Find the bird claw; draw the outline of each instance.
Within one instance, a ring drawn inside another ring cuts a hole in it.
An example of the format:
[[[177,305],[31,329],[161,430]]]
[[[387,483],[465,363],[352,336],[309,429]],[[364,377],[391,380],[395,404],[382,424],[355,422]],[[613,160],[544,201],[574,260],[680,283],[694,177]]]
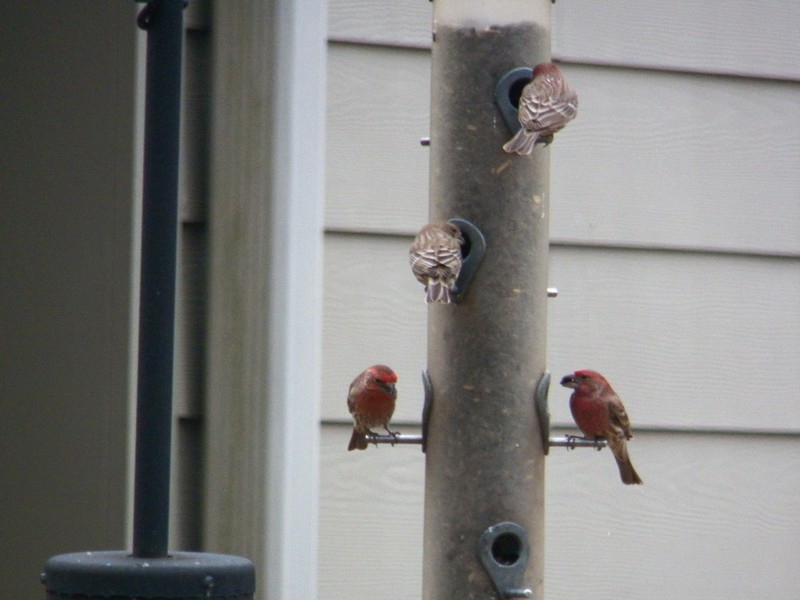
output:
[[[394,432],[390,430],[389,431],[388,427],[384,427],[384,428],[387,432],[394,440],[391,444],[393,447],[398,441],[398,437],[400,434],[399,430]]]
[[[596,437],[595,440],[595,449],[598,453],[602,450],[603,446],[602,447],[602,442],[607,442],[606,438],[602,437]]]
[[[387,443],[381,439],[381,434],[376,433],[373,431],[369,430],[366,434],[367,443],[375,445],[376,447],[381,443]],[[400,435],[400,432],[398,431],[393,432],[387,428],[384,428],[392,439],[389,443],[393,446],[399,442],[398,436]]]
[[[567,442],[567,446],[566,446],[568,450],[572,450],[576,449],[577,445],[577,440],[585,440],[588,439],[582,436],[570,435],[566,435]]]

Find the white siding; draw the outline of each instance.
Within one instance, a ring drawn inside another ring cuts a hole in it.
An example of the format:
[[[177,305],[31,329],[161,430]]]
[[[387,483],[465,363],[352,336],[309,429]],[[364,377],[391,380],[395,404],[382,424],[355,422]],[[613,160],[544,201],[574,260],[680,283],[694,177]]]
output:
[[[556,3],[552,10],[553,56],[567,61],[646,67],[672,70],[745,75],[800,80],[800,46],[796,42],[797,25],[800,20],[800,4],[783,0],[763,0],[757,3],[737,0],[722,3],[715,0],[684,0],[666,3],[656,1],[607,3],[594,0],[570,0]],[[331,0],[329,11],[329,37],[333,40],[411,47],[430,47],[431,4],[422,1],[400,3],[387,0]]]
[[[800,84],[575,65],[566,65],[564,71],[580,93],[580,115],[559,137],[551,152],[552,240],[800,255],[800,126]],[[329,45],[329,126],[326,224],[330,229],[414,233],[427,216],[428,150],[419,144],[419,138],[428,135],[430,56],[424,51],[342,44]]]
[[[679,0],[671,2],[648,1],[642,2],[631,1],[608,3],[591,0],[570,0],[557,3],[553,13],[554,53],[563,60],[647,67],[670,70],[733,74],[796,80],[800,79],[800,47],[797,43],[797,26],[800,21],[800,3],[783,0],[762,0],[755,2],[744,0]]]
[[[800,513],[796,510],[800,489],[800,441],[797,437],[676,434],[663,432],[638,434],[630,445],[631,456],[646,485],[634,488],[621,485],[610,452],[552,450],[547,460],[546,501],[545,593],[547,598],[652,599],[701,598],[705,600],[760,598],[795,600],[800,594],[800,580],[795,559],[800,551]],[[356,454],[344,451],[350,433],[347,426],[324,427],[322,440],[321,525],[320,599],[375,597],[390,599],[420,598],[424,456],[414,447],[381,448]]]
[[[564,0],[553,7],[553,53],[580,94],[579,118],[559,135],[551,151],[551,283],[561,294],[548,305],[548,365],[555,378],[580,366],[605,371],[625,401],[637,434],[630,451],[646,485],[634,490],[620,485],[609,453],[553,451],[547,460],[546,597],[678,598],[800,597],[800,578],[792,561],[800,549],[799,483],[792,475],[800,465],[800,209],[800,50],[794,33],[800,25],[800,4],[784,2],[604,3]],[[428,134],[430,58],[430,3],[381,0],[331,0],[329,12],[328,121],[320,526],[320,599],[331,600],[378,594],[389,599],[420,597],[424,459],[417,447],[379,448],[360,453],[345,452],[350,420],[344,402],[351,377],[369,364],[385,361],[399,372],[398,428],[412,434],[420,420],[426,327],[422,291],[407,270],[406,251],[413,233],[427,220],[428,152],[418,141]],[[570,427],[566,390],[553,384],[549,407],[556,426]]]
[[[382,598],[394,600],[419,598],[421,589],[424,468],[424,456],[418,446],[381,447],[364,452],[346,452],[351,430],[350,426],[324,426],[322,438],[320,524],[320,550],[322,559],[319,566],[320,599]],[[419,433],[419,428],[397,427],[404,433]]]
[[[793,259],[711,254],[556,246],[551,249],[550,280],[559,290],[559,298],[549,300],[548,329],[549,368],[556,377],[578,368],[596,368],[607,375],[625,401],[635,426],[745,431],[800,432],[800,413],[796,395],[788,391],[800,389],[800,260]],[[419,423],[422,406],[421,369],[425,367],[426,313],[422,289],[407,270],[406,253],[412,237],[328,234],[326,249],[323,342],[323,420],[349,422],[345,401],[349,381],[364,367],[379,361],[391,365],[398,372],[400,397],[395,419]],[[556,423],[571,423],[566,405],[567,391],[557,386],[551,390],[551,412]]]

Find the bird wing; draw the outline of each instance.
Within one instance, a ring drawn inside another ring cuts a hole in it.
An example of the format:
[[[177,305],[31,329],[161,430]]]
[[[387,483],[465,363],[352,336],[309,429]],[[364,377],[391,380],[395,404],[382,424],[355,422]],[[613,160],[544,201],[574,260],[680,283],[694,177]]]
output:
[[[619,397],[615,395],[609,400],[608,404],[609,412],[612,424],[620,428],[627,439],[631,439],[633,436],[630,425],[630,421],[625,409]]]
[[[433,248],[425,248],[415,252],[410,253],[409,260],[413,271],[418,280],[423,283],[427,283],[426,278],[432,276],[437,276],[446,280],[457,277],[461,264],[461,256],[459,248],[449,248],[441,246]]]
[[[552,132],[560,129],[577,114],[577,96],[562,77],[547,74],[536,78],[531,84],[531,93],[522,95],[520,99],[518,116],[520,123],[527,131]]]
[[[350,413],[353,414],[356,408],[355,405],[355,398],[354,389],[357,383],[358,378],[352,382],[348,391],[347,404]]]

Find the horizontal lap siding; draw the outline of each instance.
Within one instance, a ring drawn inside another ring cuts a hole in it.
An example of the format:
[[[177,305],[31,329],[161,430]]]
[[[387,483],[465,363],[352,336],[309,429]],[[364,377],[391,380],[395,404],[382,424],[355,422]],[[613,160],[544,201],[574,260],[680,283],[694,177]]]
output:
[[[645,426],[707,429],[789,431],[800,432],[800,411],[790,389],[800,389],[800,260],[684,253],[555,247],[552,252],[550,278],[561,294],[549,304],[548,325],[549,363],[557,375],[579,367],[595,368],[609,376],[637,422]],[[557,413],[565,423],[569,418],[566,408]]]
[[[646,485],[634,490],[620,485],[610,453],[554,449],[547,461],[547,539],[545,586],[547,597],[656,598],[800,597],[800,579],[793,561],[800,551],[799,479],[789,476],[800,468],[800,416],[795,391],[800,388],[800,87],[799,3],[772,0],[765,2],[598,3],[592,0],[563,0],[553,6],[553,52],[581,97],[580,115],[551,145],[550,284],[561,291],[548,305],[548,367],[554,376],[549,403],[554,426],[571,427],[567,393],[556,380],[570,370],[586,366],[606,372],[625,401],[637,434],[630,451]],[[369,363],[386,362],[399,373],[397,429],[417,434],[422,404],[420,373],[426,362],[426,311],[421,288],[408,271],[406,253],[413,234],[428,218],[428,151],[418,141],[429,133],[431,4],[423,0],[331,0],[329,7],[328,127],[321,476],[320,598],[327,600],[376,595],[388,598],[418,598],[421,592],[424,459],[417,447],[371,448],[366,452],[346,452],[350,419],[344,402],[350,380]]]
[[[658,1],[609,3],[592,0],[571,0],[557,3],[552,7],[553,55],[559,59],[580,62],[643,67],[657,69],[717,73],[800,80],[800,45],[796,44],[797,29],[800,24],[800,3],[783,0],[746,1],[688,0],[667,3]],[[399,2],[392,0],[330,0],[329,5],[329,37],[333,40],[425,48],[431,45],[431,4],[422,0]]]
[[[551,233],[553,240],[721,250],[800,256],[800,150],[800,127],[789,126],[800,121],[800,84],[580,66],[568,66],[564,69],[580,93],[580,117],[554,142],[551,153],[552,175],[552,212]]]
[[[329,44],[328,60],[327,187],[325,223],[328,228],[385,232],[412,232],[427,216],[428,172],[429,151],[418,143],[420,138],[428,135],[430,99],[430,53],[373,47]]]
[[[611,4],[592,0],[571,0],[557,3],[553,10],[553,53],[564,60],[644,67],[649,68],[800,80],[800,47],[797,43],[797,28],[800,23],[800,3],[783,0],[762,0],[755,2],[744,0],[693,0],[629,2]]]
[[[646,598],[651,599],[700,598],[708,600],[751,597],[794,600],[800,596],[796,559],[800,550],[800,516],[796,505],[800,492],[800,443],[797,437],[676,434],[666,433],[638,433],[630,445],[631,456],[646,485],[634,488],[621,485],[609,451],[553,449],[547,460],[546,551],[545,591],[548,598]],[[325,425],[322,432],[321,543],[320,597],[324,600],[361,597],[420,598],[422,564],[422,522],[424,458],[417,447],[372,447],[366,452],[347,452],[348,426]]]
[[[606,374],[626,402],[636,425],[659,428],[692,428],[740,431],[800,431],[800,416],[796,396],[786,391],[800,389],[800,261],[792,259],[635,250],[553,246],[551,250],[550,281],[561,293],[548,303],[548,351],[550,371],[559,376],[577,368],[594,368]],[[399,374],[397,420],[419,422],[422,404],[421,370],[426,362],[426,310],[422,289],[407,268],[407,249],[412,237],[330,234],[326,241],[323,346],[323,419],[348,421],[345,400],[349,381],[368,364],[385,361]],[[557,423],[569,423],[565,391],[556,385],[551,390],[551,411]],[[439,305],[433,310],[453,310]]]
[[[422,288],[413,277],[408,266],[407,250],[412,238],[327,234],[325,250],[323,317],[323,379],[322,418],[350,420],[345,401],[349,384],[360,371],[371,364],[386,363],[398,373],[398,404],[395,415],[396,420],[419,422],[422,406],[422,386],[420,374],[426,363],[427,311]]]
[[[800,127],[800,84],[568,65],[564,70],[580,93],[580,117],[558,136],[551,148],[551,238],[555,241],[688,248],[800,256]],[[331,44],[329,55],[329,103],[326,226],[338,230],[413,233],[427,218],[428,152],[418,141],[428,134],[430,55],[423,51]]]

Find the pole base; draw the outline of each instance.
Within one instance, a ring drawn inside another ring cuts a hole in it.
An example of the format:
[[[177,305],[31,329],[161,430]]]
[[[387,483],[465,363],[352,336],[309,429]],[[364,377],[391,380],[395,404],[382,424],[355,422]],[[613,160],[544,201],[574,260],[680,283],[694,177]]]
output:
[[[252,600],[255,588],[255,570],[251,561],[235,556],[206,553],[178,552],[164,558],[137,558],[124,551],[104,551],[63,554],[51,557],[46,563],[41,577],[46,589],[46,600],[62,600],[73,598],[84,600],[118,600],[146,598],[150,600],[170,599],[193,600],[217,599],[234,600]]]

